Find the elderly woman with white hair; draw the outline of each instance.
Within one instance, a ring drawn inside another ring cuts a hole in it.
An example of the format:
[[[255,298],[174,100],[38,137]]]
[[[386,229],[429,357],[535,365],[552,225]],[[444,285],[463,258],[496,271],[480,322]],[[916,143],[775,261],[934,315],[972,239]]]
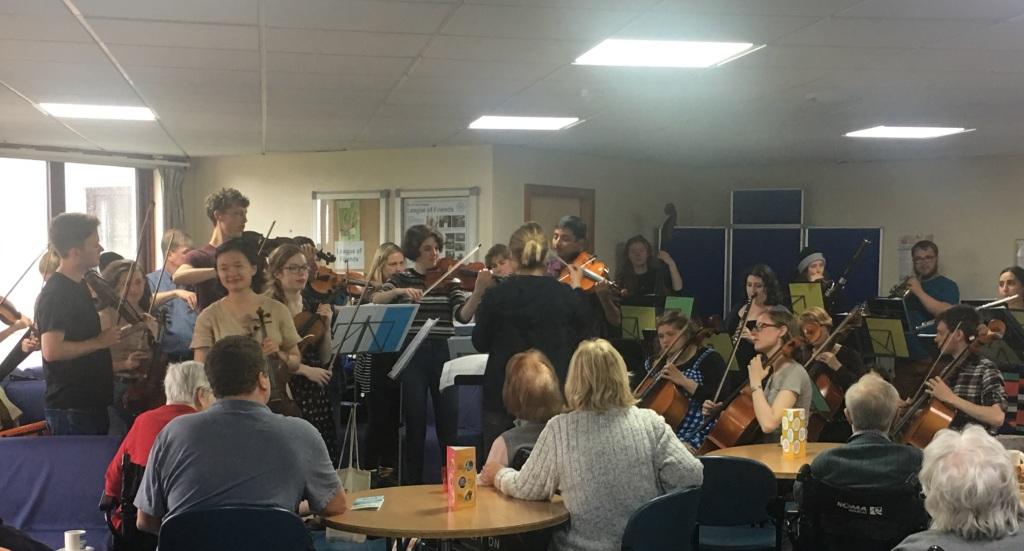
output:
[[[907,537],[894,551],[925,551],[933,549],[948,551],[972,550],[1019,551],[1024,548],[1024,512],[1015,468],[1003,446],[978,425],[969,425],[960,433],[950,430],[940,431],[925,449],[922,469],[919,477],[925,497],[925,508],[932,518],[930,529]]]
[[[115,499],[120,497],[122,481],[122,458],[127,453],[131,463],[142,467],[146,465],[150,450],[158,434],[170,421],[179,416],[204,410],[213,403],[214,397],[202,363],[193,360],[169,365],[164,380],[165,405],[139,415],[108,466],[105,476],[105,499]],[[119,529],[120,515],[112,515],[115,527]]]
[[[639,409],[629,387],[626,367],[621,356],[607,340],[597,339],[583,342],[571,357],[564,395],[570,412],[550,418],[538,438],[533,451],[520,472],[492,462],[485,465],[483,476],[493,481],[497,490],[511,497],[528,500],[547,500],[559,490],[570,515],[569,525],[553,534],[552,548],[561,550],[618,551],[628,518],[637,508],[652,499],[675,489],[701,485],[702,465],[683,445],[663,418],[649,409]]]

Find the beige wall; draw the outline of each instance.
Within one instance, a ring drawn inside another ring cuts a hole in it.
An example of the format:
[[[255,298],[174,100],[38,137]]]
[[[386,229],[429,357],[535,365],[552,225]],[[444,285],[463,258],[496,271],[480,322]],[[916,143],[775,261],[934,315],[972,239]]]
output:
[[[205,216],[204,198],[221,187],[235,187],[251,199],[248,228],[264,234],[273,219],[277,221],[273,235],[289,236],[302,235],[315,237],[314,205],[311,193],[315,191],[350,191],[479,187],[480,238],[485,244],[491,241],[490,227],[492,195],[491,170],[491,148],[486,146],[393,150],[378,150],[199,158],[194,161],[185,181],[186,224],[197,243],[206,242],[210,233],[210,225]]]
[[[272,219],[278,220],[275,235],[314,234],[312,191],[480,187],[479,234],[484,246],[505,241],[523,219],[523,185],[527,183],[593,188],[596,192],[597,241],[593,249],[612,264],[623,241],[638,232],[652,238],[663,219],[662,206],[670,200],[678,206],[680,225],[726,225],[729,219],[729,192],[733,189],[756,187],[797,187],[805,190],[805,220],[808,225],[883,226],[883,292],[898,279],[897,239],[904,234],[933,234],[942,252],[942,269],[960,284],[964,297],[993,297],[997,272],[1014,261],[1015,238],[1024,238],[1024,228],[1019,228],[1020,174],[1024,174],[1024,158],[988,158],[875,163],[808,164],[731,168],[695,168],[505,146],[478,146],[419,149],[358,151],[196,159],[186,181],[186,206],[189,229],[201,243],[210,232],[203,214],[204,195],[223,186],[236,187],[251,197],[250,228],[264,233]],[[840,269],[847,259],[830,259],[834,272]]]

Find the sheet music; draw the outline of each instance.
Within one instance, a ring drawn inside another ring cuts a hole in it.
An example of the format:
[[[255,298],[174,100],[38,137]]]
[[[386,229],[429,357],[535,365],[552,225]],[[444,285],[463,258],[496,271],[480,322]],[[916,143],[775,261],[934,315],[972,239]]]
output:
[[[420,329],[400,356],[393,368],[387,375],[392,379],[396,381],[432,329],[439,321],[437,318],[428,318],[424,324]]]
[[[445,362],[441,375],[439,387],[442,391],[446,388],[454,385],[456,377],[463,375],[479,376],[484,374],[488,358],[488,354],[475,354],[460,357],[456,359]]]

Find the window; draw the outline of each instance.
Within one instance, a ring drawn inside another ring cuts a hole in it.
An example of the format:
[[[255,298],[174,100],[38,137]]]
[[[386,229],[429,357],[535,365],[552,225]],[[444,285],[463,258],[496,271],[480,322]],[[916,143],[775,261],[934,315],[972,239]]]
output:
[[[134,168],[113,166],[66,163],[65,171],[66,212],[84,212],[95,216],[100,220],[99,233],[100,244],[108,251],[113,251],[131,260],[136,257],[138,220],[137,215],[136,172]]]
[[[0,234],[5,236],[3,248],[4,261],[0,268],[0,294],[6,294],[26,269],[27,273],[8,299],[23,314],[32,318],[34,313],[34,302],[42,287],[42,279],[36,267],[38,257],[45,249],[47,242],[47,169],[45,161],[0,158],[0,204],[4,205],[6,212],[0,223]],[[0,344],[0,360],[18,343],[20,335],[12,335]],[[23,367],[41,365],[41,359],[37,353],[23,363]]]

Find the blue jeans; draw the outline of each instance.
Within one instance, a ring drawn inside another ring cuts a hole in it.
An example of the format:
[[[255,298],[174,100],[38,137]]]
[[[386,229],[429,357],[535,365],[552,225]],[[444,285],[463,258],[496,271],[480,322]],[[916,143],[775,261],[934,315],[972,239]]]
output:
[[[45,417],[50,430],[53,435],[106,435],[109,427],[109,420],[107,408],[93,410],[75,409],[45,409]]]

